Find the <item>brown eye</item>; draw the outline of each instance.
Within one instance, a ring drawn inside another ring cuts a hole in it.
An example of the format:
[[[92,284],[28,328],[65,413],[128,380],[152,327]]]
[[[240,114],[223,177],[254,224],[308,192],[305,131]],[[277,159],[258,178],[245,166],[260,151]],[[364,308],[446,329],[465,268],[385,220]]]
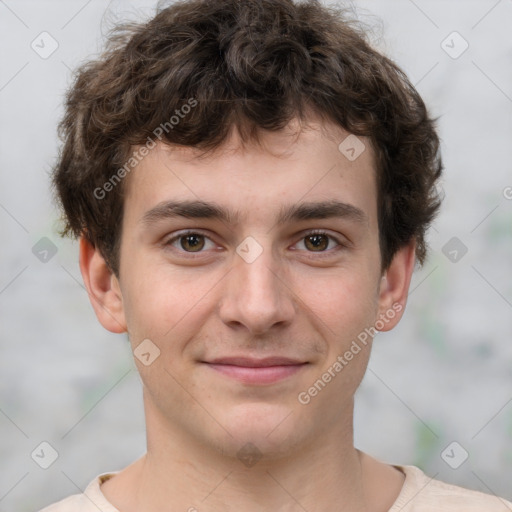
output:
[[[346,247],[338,239],[326,232],[320,231],[315,231],[304,234],[298,244],[303,244],[306,252],[320,254],[324,252],[326,256],[333,255],[339,249]]]
[[[201,233],[193,231],[183,232],[179,233],[165,242],[165,246],[171,247],[176,252],[184,254],[185,253],[199,253],[197,254],[205,253],[206,249],[210,248],[214,248],[215,244],[205,235]],[[206,246],[209,242],[210,247]]]
[[[199,234],[190,234],[179,237],[180,241],[180,245],[185,251],[190,252],[195,252],[199,251],[203,248],[205,244],[204,240],[204,236]]]
[[[324,234],[313,234],[305,236],[304,240],[306,241],[305,246],[309,249],[316,251],[324,251],[328,247],[329,243],[329,237]]]

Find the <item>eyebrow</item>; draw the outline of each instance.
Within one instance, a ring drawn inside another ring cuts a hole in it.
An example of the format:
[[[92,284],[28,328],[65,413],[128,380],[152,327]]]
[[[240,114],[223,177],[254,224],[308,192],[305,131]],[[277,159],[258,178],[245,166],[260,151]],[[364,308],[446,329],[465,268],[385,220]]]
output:
[[[183,201],[165,201],[158,204],[142,216],[141,221],[144,225],[148,225],[171,218],[181,217],[195,219],[205,219],[218,220],[234,225],[240,220],[241,216],[240,212],[226,209],[215,203],[196,200],[185,200]],[[336,200],[317,202],[305,202],[282,206],[276,220],[279,225],[295,221],[334,218],[341,218],[361,224],[368,224],[368,216],[364,211],[353,205]]]

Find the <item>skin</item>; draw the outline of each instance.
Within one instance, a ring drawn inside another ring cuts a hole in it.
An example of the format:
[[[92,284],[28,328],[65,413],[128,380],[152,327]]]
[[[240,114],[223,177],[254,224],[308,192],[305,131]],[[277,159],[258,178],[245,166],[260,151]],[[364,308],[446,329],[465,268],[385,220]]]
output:
[[[161,352],[149,366],[134,358],[143,381],[148,447],[147,454],[101,486],[106,498],[122,512],[221,511],[388,511],[405,482],[403,473],[357,450],[353,444],[353,396],[365,373],[372,343],[367,344],[306,406],[298,401],[298,394],[309,389],[362,332],[398,303],[403,307],[380,330],[391,330],[399,321],[404,310],[415,259],[414,241],[397,252],[389,268],[381,275],[377,217],[377,193],[373,151],[368,140],[361,138],[367,149],[351,162],[337,148],[348,134],[335,125],[313,120],[298,136],[296,121],[280,132],[264,132],[261,145],[242,145],[236,130],[217,152],[201,159],[193,148],[172,148],[159,143],[127,178],[118,276],[112,275],[99,251],[82,238],[80,242],[80,268],[93,306],[101,324],[112,333],[128,332],[133,349],[148,338]],[[245,384],[218,372],[200,361],[236,354],[259,358],[279,354],[309,363],[282,381],[264,385]],[[238,223],[210,219],[170,218],[146,225],[140,219],[158,203],[170,200],[207,200],[241,213]],[[337,217],[277,224],[275,220],[282,205],[321,201],[336,199],[360,208],[367,216],[365,223]],[[258,242],[263,252],[249,264],[235,250],[248,235]],[[184,229],[199,230],[202,252],[194,252],[183,238],[166,245],[172,236]],[[236,455],[248,442],[261,458],[250,467]],[[313,247],[306,235],[316,228],[335,238],[321,238],[321,249]]]

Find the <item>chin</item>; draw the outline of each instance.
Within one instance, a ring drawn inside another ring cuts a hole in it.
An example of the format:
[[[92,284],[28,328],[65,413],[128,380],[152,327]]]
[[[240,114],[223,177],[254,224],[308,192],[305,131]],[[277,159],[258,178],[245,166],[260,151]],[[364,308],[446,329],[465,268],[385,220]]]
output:
[[[245,451],[249,452],[254,451],[255,456],[261,454],[268,458],[278,458],[286,455],[287,451],[292,451],[294,446],[306,441],[307,434],[305,423],[291,407],[283,404],[253,403],[239,406],[229,414],[225,414],[222,422],[233,437],[226,435],[224,439],[228,446],[222,450],[238,457],[238,452],[242,449],[242,457]]]

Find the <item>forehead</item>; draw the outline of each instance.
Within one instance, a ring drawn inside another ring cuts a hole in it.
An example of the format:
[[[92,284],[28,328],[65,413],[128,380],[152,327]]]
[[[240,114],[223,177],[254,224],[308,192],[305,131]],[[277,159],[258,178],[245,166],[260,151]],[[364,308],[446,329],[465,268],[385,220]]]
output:
[[[376,176],[373,151],[367,139],[355,136],[332,124],[310,123],[306,129],[298,131],[298,124],[293,122],[280,132],[260,131],[260,143],[243,144],[238,133],[234,130],[223,145],[207,154],[195,148],[167,145],[159,142],[135,168],[128,177],[125,199],[125,214],[135,221],[143,223],[148,211],[166,202],[205,202],[224,206],[230,221],[243,222],[256,215],[261,219],[271,212],[281,220],[286,218],[284,207],[299,203],[328,202],[346,203],[363,212],[367,220],[376,215]]]

